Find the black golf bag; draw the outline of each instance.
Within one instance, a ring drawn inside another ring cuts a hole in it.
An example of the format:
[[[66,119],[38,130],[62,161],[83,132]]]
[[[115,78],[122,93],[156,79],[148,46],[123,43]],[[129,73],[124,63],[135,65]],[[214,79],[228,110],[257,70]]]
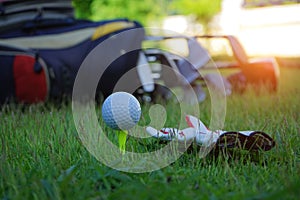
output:
[[[43,102],[49,99],[60,99],[66,96],[70,96],[72,92],[74,82],[78,71],[82,63],[88,54],[99,44],[108,38],[117,36],[117,34],[129,30],[138,28],[140,31],[129,34],[124,42],[129,46],[136,50],[129,52],[124,52],[108,66],[102,66],[100,62],[96,64],[100,67],[107,67],[99,82],[98,88],[96,93],[105,97],[112,93],[114,87],[119,78],[126,72],[135,67],[137,62],[144,34],[142,27],[138,22],[125,19],[119,19],[100,21],[96,22],[84,20],[78,20],[73,17],[73,10],[70,1],[39,1],[38,5],[36,1],[1,1],[0,6],[1,12],[0,23],[0,104],[11,101],[28,103]],[[116,51],[123,52],[117,45],[110,46]],[[101,52],[100,58],[108,56],[106,52]],[[137,77],[131,81],[139,81]]]

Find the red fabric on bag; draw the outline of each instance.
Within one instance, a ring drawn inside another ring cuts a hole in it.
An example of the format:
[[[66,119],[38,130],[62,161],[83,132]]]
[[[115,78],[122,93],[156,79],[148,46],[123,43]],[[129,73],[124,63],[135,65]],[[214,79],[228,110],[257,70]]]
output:
[[[16,97],[19,102],[28,103],[35,103],[43,101],[45,101],[47,96],[47,87],[46,76],[44,70],[38,73],[37,74],[34,70],[34,65],[36,61],[35,58],[27,55],[17,55],[14,60],[13,71],[14,75],[15,87],[15,91]]]

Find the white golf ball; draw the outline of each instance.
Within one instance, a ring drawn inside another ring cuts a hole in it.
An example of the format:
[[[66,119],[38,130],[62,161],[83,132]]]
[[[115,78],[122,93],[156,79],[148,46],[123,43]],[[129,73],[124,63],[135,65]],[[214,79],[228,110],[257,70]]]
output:
[[[120,130],[128,130],[130,129],[137,124],[140,118],[141,114],[141,109],[140,104],[136,98],[132,95],[126,92],[115,92],[105,99],[105,100],[102,106],[102,117],[104,121],[107,125],[113,129]]]

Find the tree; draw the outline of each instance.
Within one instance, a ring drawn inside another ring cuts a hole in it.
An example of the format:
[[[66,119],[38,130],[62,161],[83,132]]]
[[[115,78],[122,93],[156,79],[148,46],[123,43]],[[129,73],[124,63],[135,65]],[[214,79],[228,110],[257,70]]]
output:
[[[193,15],[195,16],[197,21],[202,23],[204,26],[208,26],[207,25],[218,12],[220,12],[221,8],[221,4],[222,0],[173,0],[170,5],[170,10],[174,10],[175,12],[176,13],[186,15]]]
[[[144,1],[136,0],[86,0],[88,1],[82,0],[72,0],[76,10],[76,16],[80,18],[88,18],[94,20],[99,20],[117,18],[126,18],[138,21],[145,25],[152,19],[157,19],[166,15],[167,15],[166,9],[168,0],[142,0]]]
[[[73,4],[76,12],[76,16],[80,18],[86,18],[95,20],[99,20],[117,18],[127,18],[141,22],[143,25],[147,25],[150,21],[154,19],[157,21],[163,17],[172,14],[194,15],[197,21],[202,23],[204,26],[208,24],[215,14],[219,12],[221,8],[221,0],[141,0],[77,0],[73,0]]]
[[[91,6],[93,2],[93,0],[72,0],[73,7],[75,8],[75,14],[77,18],[86,19],[87,19],[91,18],[92,14],[91,10]]]

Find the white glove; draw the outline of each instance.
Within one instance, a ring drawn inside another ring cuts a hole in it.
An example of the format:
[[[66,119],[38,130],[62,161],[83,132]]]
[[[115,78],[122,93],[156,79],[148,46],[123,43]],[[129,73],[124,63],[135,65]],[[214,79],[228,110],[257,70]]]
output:
[[[194,128],[187,128],[183,130],[181,130],[174,128],[164,128],[160,130],[156,130],[155,128],[151,127],[147,127],[146,130],[151,136],[162,139],[163,140],[171,141],[171,140],[175,139],[181,142],[189,141],[195,138],[195,133],[196,133]]]
[[[186,121],[189,128],[181,130],[174,128],[164,128],[160,130],[156,130],[155,128],[151,127],[146,128],[147,133],[154,137],[170,141],[174,139],[178,140],[180,142],[184,142],[189,141],[195,139],[196,143],[201,146],[208,147],[212,145],[216,145],[222,148],[234,148],[236,147],[249,150],[269,150],[275,146],[275,142],[270,136],[263,132],[259,131],[241,131],[237,132],[233,131],[224,131],[220,130],[214,131],[209,130],[199,119],[195,117],[190,115],[186,115]]]
[[[216,142],[219,137],[219,133],[211,131],[207,129],[205,125],[197,118],[189,115],[187,115],[186,118],[187,124],[191,127],[181,130],[174,128],[163,128],[160,130],[156,130],[155,128],[151,127],[147,127],[146,129],[147,133],[154,137],[169,141],[175,139],[179,141],[180,142],[184,142],[196,139],[196,143],[205,146],[209,146]]]

